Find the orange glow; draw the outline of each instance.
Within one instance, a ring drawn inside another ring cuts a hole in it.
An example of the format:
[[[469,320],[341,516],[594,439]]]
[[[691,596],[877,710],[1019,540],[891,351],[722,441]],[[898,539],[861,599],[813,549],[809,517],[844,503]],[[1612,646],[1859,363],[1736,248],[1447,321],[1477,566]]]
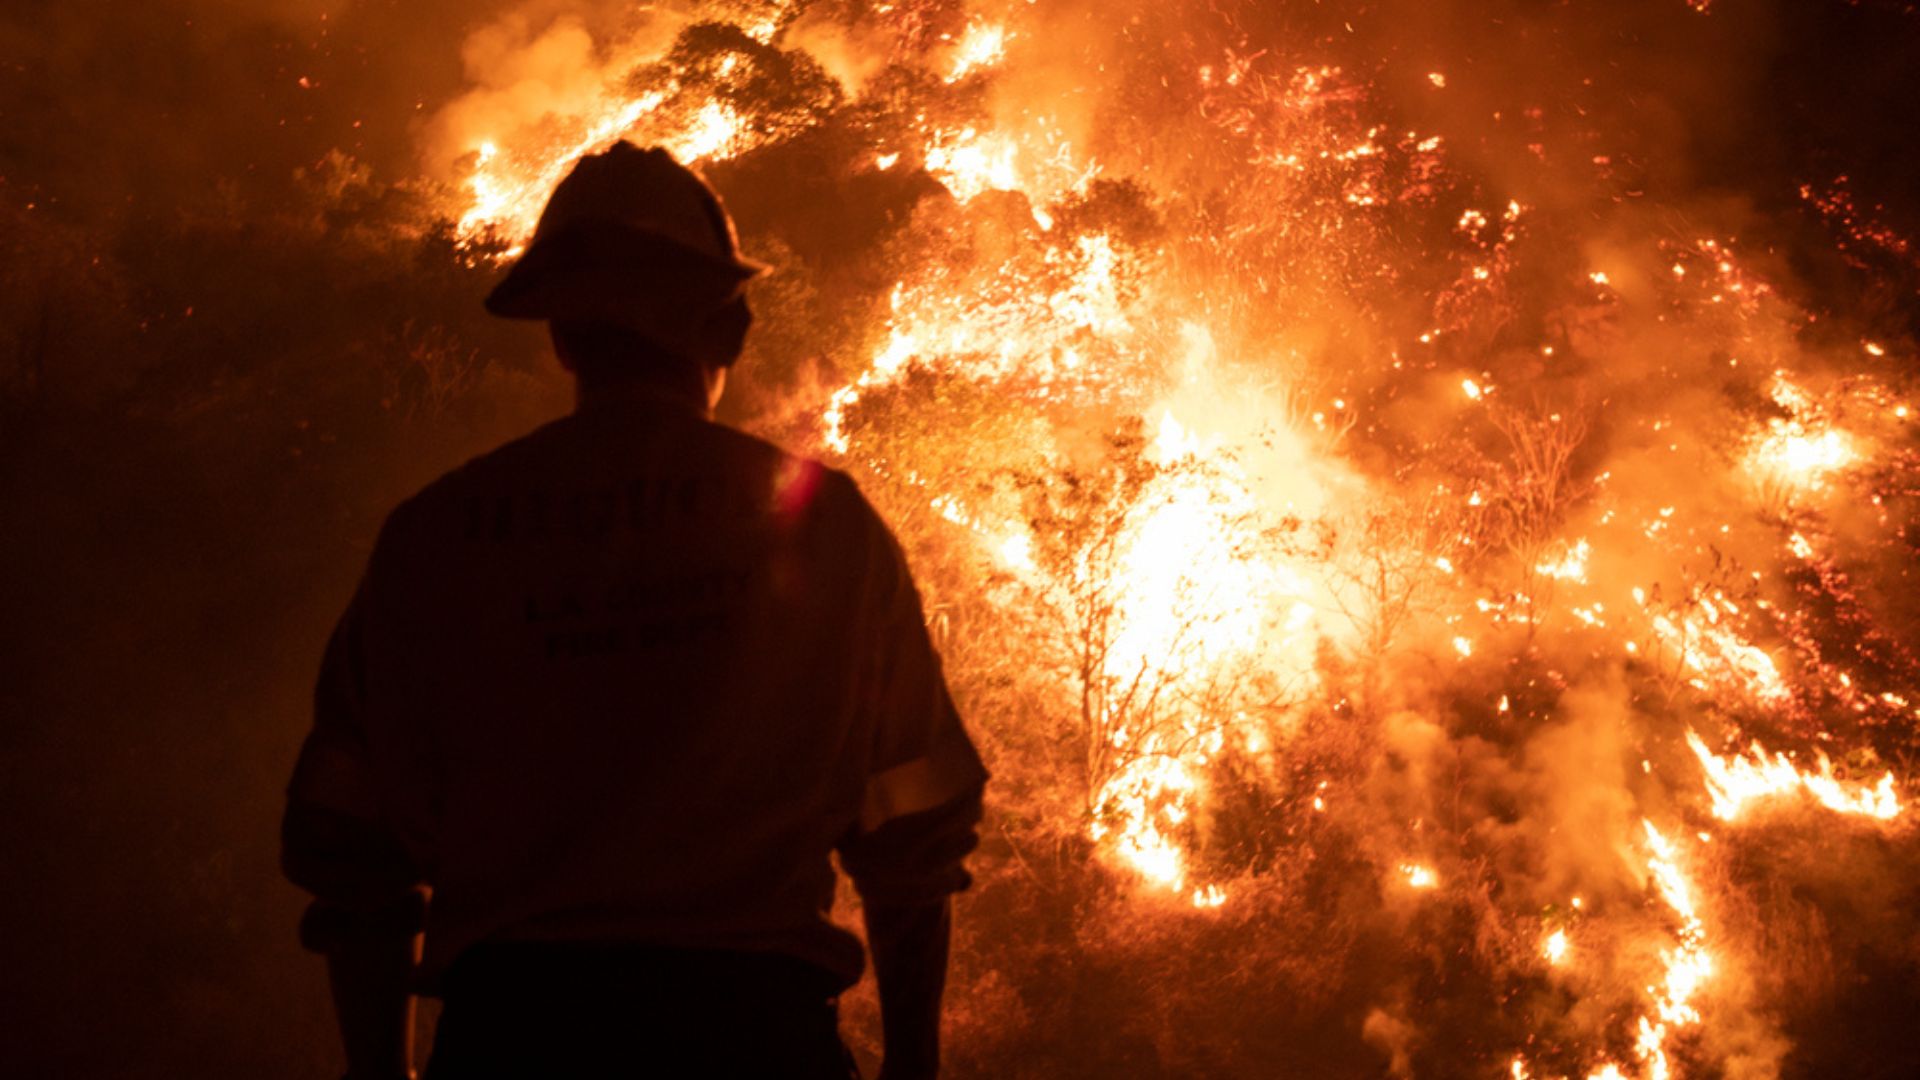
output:
[[[1747,466],[1754,474],[1795,494],[1823,490],[1832,476],[1855,464],[1861,457],[1850,434],[1828,423],[1816,408],[1810,395],[1783,373],[1776,373],[1772,391],[1773,400],[1789,415],[1768,420],[1765,433],[1750,441]]]
[[[1542,947],[1543,954],[1551,964],[1558,965],[1566,961],[1568,957],[1570,948],[1567,935],[1564,930],[1557,930],[1548,936]]]
[[[969,26],[956,45],[952,64],[944,78],[949,82],[955,82],[981,69],[995,65],[1005,58],[1008,31],[1002,26],[976,22]]]
[[[1227,925],[1265,900],[1206,830],[1257,787],[1263,818],[1253,832],[1290,855],[1356,844],[1366,881],[1398,914],[1424,914],[1490,894],[1502,954],[1580,1004],[1590,1040],[1557,1049],[1591,1080],[1670,1080],[1721,1008],[1750,1008],[1729,1025],[1764,1025],[1750,1006],[1713,999],[1760,962],[1714,914],[1729,910],[1715,859],[1749,839],[1762,805],[1815,820],[1814,807],[1870,822],[1903,818],[1901,779],[1849,777],[1821,752],[1810,762],[1750,748],[1717,755],[1681,718],[1737,718],[1800,738],[1849,708],[1874,720],[1911,713],[1916,690],[1815,642],[1787,607],[1794,589],[1839,591],[1849,544],[1875,528],[1866,501],[1843,507],[1876,468],[1895,466],[1909,434],[1898,386],[1832,370],[1827,352],[1868,367],[1889,348],[1851,330],[1817,353],[1796,344],[1808,317],[1772,290],[1726,235],[1663,234],[1636,247],[1624,241],[1557,250],[1542,272],[1519,255],[1534,228],[1553,234],[1561,199],[1455,182],[1469,168],[1436,136],[1390,119],[1363,75],[1307,59],[1218,50],[1143,86],[1204,135],[1192,147],[1135,145],[1126,107],[1101,100],[1111,55],[1061,76],[1055,28],[1029,6],[955,9],[921,39],[919,15],[876,19],[884,33],[832,44],[874,54],[827,65],[844,100],[874,115],[837,130],[843,179],[924,192],[897,205],[900,243],[875,261],[855,303],[827,302],[810,277],[818,251],[792,255],[793,276],[754,286],[785,319],[823,316],[835,334],[783,372],[798,388],[767,425],[848,472],[892,522],[929,587],[929,613],[963,628],[970,605],[993,607],[995,692],[1016,682],[1025,696],[1018,723],[1060,725],[1001,740],[1009,748],[1073,743],[1084,789],[1049,795],[1044,811],[1140,911],[1177,913],[1181,926]],[[459,238],[524,243],[547,193],[580,156],[624,136],[727,171],[774,159],[778,137],[744,92],[745,71],[717,64],[705,100],[626,78],[669,44],[660,38],[605,42],[603,77],[536,117],[459,124],[453,173]],[[1578,794],[1620,811],[1611,835],[1577,841],[1552,817],[1515,824],[1580,853],[1577,874],[1503,892],[1507,871],[1454,857],[1460,730],[1471,730],[1490,774],[1626,755],[1630,780]],[[766,4],[740,30],[769,49],[827,54],[805,39],[793,4]],[[1045,494],[1092,492],[1096,543],[1036,509]],[[1421,72],[1440,57],[1390,77],[1400,90],[1478,94],[1485,74]],[[1604,706],[1606,739],[1570,751],[1552,740]],[[1547,1059],[1501,1046],[1491,1059],[1530,1080]],[[1098,469],[1112,457],[1135,485],[1105,496]],[[1670,766],[1681,730],[1704,776]],[[1603,172],[1629,159],[1611,148],[1575,160]],[[1533,316],[1537,295],[1577,295],[1548,319]],[[1099,639],[1063,664],[1042,644]],[[980,644],[955,629],[953,654],[983,664]],[[1444,282],[1443,295],[1413,296],[1411,281]],[[743,241],[804,247],[786,232]],[[1833,738],[1841,761],[1872,760]]]

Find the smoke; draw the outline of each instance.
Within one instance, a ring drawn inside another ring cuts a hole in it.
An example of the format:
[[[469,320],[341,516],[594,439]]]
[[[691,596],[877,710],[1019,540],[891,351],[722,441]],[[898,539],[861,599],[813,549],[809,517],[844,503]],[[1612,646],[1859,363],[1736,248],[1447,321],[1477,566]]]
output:
[[[471,31],[460,47],[464,75],[471,88],[443,107],[434,117],[425,145],[426,160],[436,175],[452,181],[458,163],[470,160],[482,145],[511,144],[543,126],[577,121],[604,107],[605,100],[640,63],[658,56],[682,23],[670,15],[637,18],[611,41],[605,31],[596,34],[577,5],[538,4],[519,7]]]
[[[850,94],[857,95],[887,66],[889,58],[901,48],[898,38],[885,26],[846,19],[846,13],[824,4],[807,8],[785,32],[784,40],[790,47],[805,52],[819,62],[832,78]]]
[[[1387,1073],[1398,1080],[1414,1076],[1410,1047],[1416,1036],[1416,1029],[1409,1023],[1381,1009],[1376,1009],[1367,1015],[1362,1025],[1362,1034],[1367,1041],[1381,1048],[1387,1056]]]

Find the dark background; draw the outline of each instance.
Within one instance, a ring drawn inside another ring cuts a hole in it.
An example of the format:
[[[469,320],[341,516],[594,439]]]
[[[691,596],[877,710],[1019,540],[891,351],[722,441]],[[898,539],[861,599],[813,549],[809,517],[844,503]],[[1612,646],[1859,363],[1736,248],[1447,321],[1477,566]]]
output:
[[[438,472],[566,408],[568,390],[534,331],[485,321],[476,309],[493,272],[466,266],[408,188],[421,118],[461,89],[457,42],[501,4],[210,0],[77,4],[14,0],[0,16],[0,632],[0,828],[9,876],[0,900],[0,1073],[9,1076],[325,1076],[335,1067],[320,964],[292,940],[302,898],[277,876],[275,832],[283,784],[302,733],[318,651],[387,507]],[[1914,253],[1859,246],[1840,256],[1796,192],[1846,174],[1860,203],[1901,236],[1919,233],[1920,20],[1907,3],[1716,0],[1709,18],[1738,29],[1669,39],[1682,0],[1635,4],[1578,48],[1633,65],[1649,112],[1668,110],[1682,130],[1691,185],[1742,198],[1809,243],[1795,250],[1808,305],[1866,304],[1881,321],[1920,331]],[[1498,66],[1519,48],[1508,27],[1465,2],[1432,16],[1474,61]],[[1695,47],[1737,50],[1704,86]],[[1563,4],[1501,5],[1543,19]]]

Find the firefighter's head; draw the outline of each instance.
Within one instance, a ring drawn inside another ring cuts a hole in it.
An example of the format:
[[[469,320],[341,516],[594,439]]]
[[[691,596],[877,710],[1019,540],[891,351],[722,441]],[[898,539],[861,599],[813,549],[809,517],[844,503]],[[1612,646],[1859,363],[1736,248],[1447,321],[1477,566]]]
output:
[[[559,357],[585,383],[631,375],[672,377],[697,368],[715,398],[727,369],[740,354],[751,318],[741,287],[766,269],[740,255],[732,223],[708,184],[659,148],[642,150],[623,140],[604,153],[583,158],[553,192],[526,250],[486,300],[487,310],[502,317],[548,320]]]

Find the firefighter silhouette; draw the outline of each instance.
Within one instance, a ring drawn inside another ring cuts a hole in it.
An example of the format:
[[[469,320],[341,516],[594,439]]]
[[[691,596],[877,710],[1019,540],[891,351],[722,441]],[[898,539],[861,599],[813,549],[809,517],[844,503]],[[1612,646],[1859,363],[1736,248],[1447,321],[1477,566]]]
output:
[[[864,970],[859,939],[830,920],[836,854],[859,892],[880,989],[888,1079],[934,1076],[952,893],[964,888],[986,774],[953,707],[900,546],[848,477],[711,420],[751,320],[741,287],[765,269],[739,256],[732,224],[708,185],[664,152],[623,143],[582,160],[554,192],[529,245],[486,302],[497,316],[548,321],[557,356],[578,382],[576,411],[445,475],[392,511],[323,659],[313,723],[293,775],[282,831],[285,873],[316,897],[302,924],[303,941],[326,956],[352,1078],[410,1075],[413,994],[444,999],[427,1076],[847,1077],[856,1073],[837,1029],[836,999]]]

